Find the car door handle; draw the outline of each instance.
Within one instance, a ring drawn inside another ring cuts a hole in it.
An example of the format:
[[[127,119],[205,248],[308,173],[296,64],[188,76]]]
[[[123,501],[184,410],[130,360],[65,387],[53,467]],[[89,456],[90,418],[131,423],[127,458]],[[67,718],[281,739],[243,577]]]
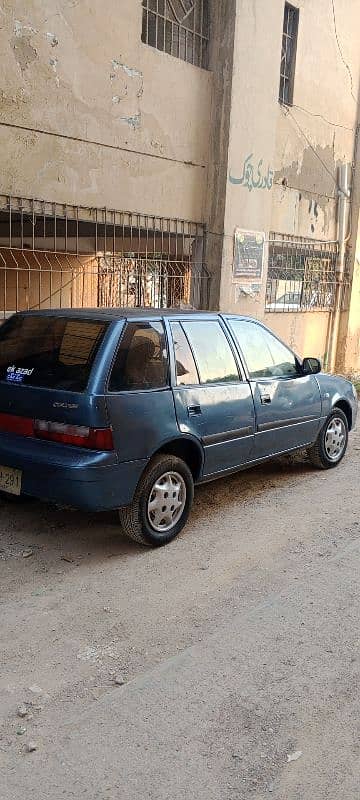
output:
[[[270,404],[271,402],[271,397],[269,393],[262,393],[261,396],[261,404]]]
[[[188,416],[192,416],[199,415],[202,413],[200,405],[195,405],[191,406],[188,406],[187,408]]]

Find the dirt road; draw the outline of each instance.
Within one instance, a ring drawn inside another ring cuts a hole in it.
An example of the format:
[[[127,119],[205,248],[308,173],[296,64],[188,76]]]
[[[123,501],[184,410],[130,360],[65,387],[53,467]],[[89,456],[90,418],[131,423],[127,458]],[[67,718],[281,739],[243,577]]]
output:
[[[360,796],[360,661],[359,638],[360,602],[360,494],[359,489],[360,431],[352,435],[349,454],[339,468],[328,473],[316,472],[303,460],[278,462],[198,489],[190,523],[180,539],[158,551],[142,549],[121,538],[115,515],[94,516],[61,511],[36,503],[22,506],[1,504],[0,575],[1,618],[0,735],[1,800],[80,798],[91,800],[263,800],[271,796],[280,800],[351,800]],[[26,752],[31,741],[37,750]]]

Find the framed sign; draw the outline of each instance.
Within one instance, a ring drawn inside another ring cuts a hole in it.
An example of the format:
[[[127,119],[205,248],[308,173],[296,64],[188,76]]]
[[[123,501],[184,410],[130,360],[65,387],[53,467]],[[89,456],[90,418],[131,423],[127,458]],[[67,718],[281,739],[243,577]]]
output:
[[[245,231],[236,227],[234,238],[233,275],[234,280],[245,277],[259,279],[262,277],[264,258],[265,236],[265,232],[257,232]]]

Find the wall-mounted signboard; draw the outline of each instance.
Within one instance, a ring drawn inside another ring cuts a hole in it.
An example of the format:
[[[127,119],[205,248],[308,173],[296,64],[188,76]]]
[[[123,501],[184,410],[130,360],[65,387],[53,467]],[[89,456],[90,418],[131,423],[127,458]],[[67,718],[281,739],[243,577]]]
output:
[[[265,235],[264,232],[258,232],[246,231],[238,228],[235,230],[234,241],[233,276],[235,280],[243,277],[260,279],[262,275],[264,259]]]

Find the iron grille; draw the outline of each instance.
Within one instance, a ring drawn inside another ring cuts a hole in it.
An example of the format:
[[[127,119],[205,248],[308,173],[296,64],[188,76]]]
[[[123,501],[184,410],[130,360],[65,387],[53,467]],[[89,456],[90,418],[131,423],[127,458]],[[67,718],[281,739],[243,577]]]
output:
[[[0,316],[4,318],[15,311],[39,308],[83,307],[154,306],[158,307],[183,306],[206,308],[208,304],[209,276],[203,260],[205,234],[203,225],[187,221],[118,211],[57,204],[29,199],[0,196]]]
[[[195,65],[204,68],[208,68],[209,17],[208,0],[142,0],[143,11],[142,28],[142,41],[150,46]]]
[[[291,105],[293,101],[293,94],[296,52],[299,11],[288,3],[285,3],[284,14],[282,44],[280,76],[279,101],[284,104]]]
[[[276,233],[270,233],[269,246],[269,255],[265,310],[269,312],[287,312],[321,310],[333,310],[336,296],[336,267],[338,251],[337,243],[320,241],[304,238],[297,238]]]

